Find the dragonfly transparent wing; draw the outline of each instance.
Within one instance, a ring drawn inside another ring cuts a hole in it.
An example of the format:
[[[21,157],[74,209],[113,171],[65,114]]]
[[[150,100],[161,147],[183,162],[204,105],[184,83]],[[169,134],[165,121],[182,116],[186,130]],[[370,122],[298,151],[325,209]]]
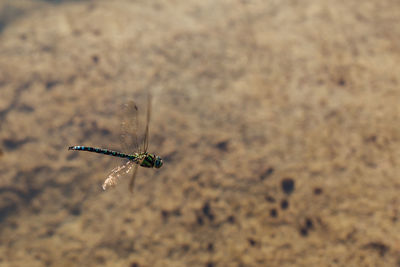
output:
[[[109,188],[110,187],[114,187],[118,182],[120,177],[128,173],[133,167],[137,168],[138,165],[133,161],[127,161],[126,163],[117,167],[112,170],[104,182],[102,186],[103,190],[105,190]]]
[[[147,112],[146,121],[146,125],[144,137],[143,144],[143,152],[147,152],[148,148],[149,138],[149,125],[151,114],[151,96],[152,95],[148,94]]]
[[[129,185],[129,189],[131,193],[133,193],[135,182],[135,180],[138,168],[139,165],[135,164],[132,175]]]
[[[140,145],[141,141],[138,138],[139,125],[138,112],[139,112],[138,107],[134,101],[130,101],[123,106],[121,116],[121,133],[120,138],[123,152],[130,154],[134,152],[140,152],[141,147]]]

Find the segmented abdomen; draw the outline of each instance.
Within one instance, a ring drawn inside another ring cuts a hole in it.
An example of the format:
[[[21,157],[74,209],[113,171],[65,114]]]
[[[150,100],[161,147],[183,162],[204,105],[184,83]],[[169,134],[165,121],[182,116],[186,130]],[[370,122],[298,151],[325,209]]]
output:
[[[113,156],[122,158],[126,158],[130,160],[136,160],[137,157],[135,155],[131,155],[122,153],[119,152],[106,149],[102,149],[98,148],[83,146],[72,146],[68,148],[68,150],[72,150],[85,151],[103,154]]]

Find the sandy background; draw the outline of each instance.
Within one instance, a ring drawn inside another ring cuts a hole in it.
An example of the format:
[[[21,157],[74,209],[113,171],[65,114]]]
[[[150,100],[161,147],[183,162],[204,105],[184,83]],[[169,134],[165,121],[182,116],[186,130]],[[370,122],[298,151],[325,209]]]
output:
[[[21,1],[2,0],[0,7],[0,266],[207,266],[400,266],[400,2],[395,0],[287,1],[268,0],[234,1],[162,1]],[[128,192],[126,178],[115,189],[103,192],[101,186],[109,171],[124,161],[96,154],[66,151],[69,145],[90,145],[119,150],[119,112],[121,104],[132,98],[145,108],[144,96],[150,88],[153,93],[150,151],[165,158],[162,169],[140,169],[134,195]]]

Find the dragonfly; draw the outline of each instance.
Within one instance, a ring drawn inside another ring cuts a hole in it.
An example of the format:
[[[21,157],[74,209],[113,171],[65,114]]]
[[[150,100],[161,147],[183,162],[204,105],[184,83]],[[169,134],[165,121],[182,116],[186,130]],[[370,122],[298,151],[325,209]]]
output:
[[[163,164],[163,160],[158,156],[154,154],[148,153],[149,139],[149,124],[151,112],[151,95],[148,96],[147,111],[144,133],[142,137],[138,139],[138,132],[140,128],[138,117],[139,111],[138,107],[133,100],[124,105],[121,120],[121,134],[120,136],[123,152],[106,149],[87,146],[70,146],[67,150],[83,151],[92,152],[127,159],[127,161],[123,164],[114,168],[105,180],[102,186],[103,190],[105,190],[110,187],[113,187],[117,184],[120,177],[129,173],[133,169],[129,184],[129,189],[132,193],[134,189],[135,180],[139,166],[146,168],[160,168]]]

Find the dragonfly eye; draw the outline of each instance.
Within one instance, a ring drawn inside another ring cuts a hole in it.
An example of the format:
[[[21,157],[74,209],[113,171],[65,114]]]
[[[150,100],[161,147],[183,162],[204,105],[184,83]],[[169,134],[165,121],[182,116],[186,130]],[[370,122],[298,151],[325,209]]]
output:
[[[162,159],[158,156],[157,155],[154,166],[156,167],[154,168],[160,168],[163,164],[163,163]]]

